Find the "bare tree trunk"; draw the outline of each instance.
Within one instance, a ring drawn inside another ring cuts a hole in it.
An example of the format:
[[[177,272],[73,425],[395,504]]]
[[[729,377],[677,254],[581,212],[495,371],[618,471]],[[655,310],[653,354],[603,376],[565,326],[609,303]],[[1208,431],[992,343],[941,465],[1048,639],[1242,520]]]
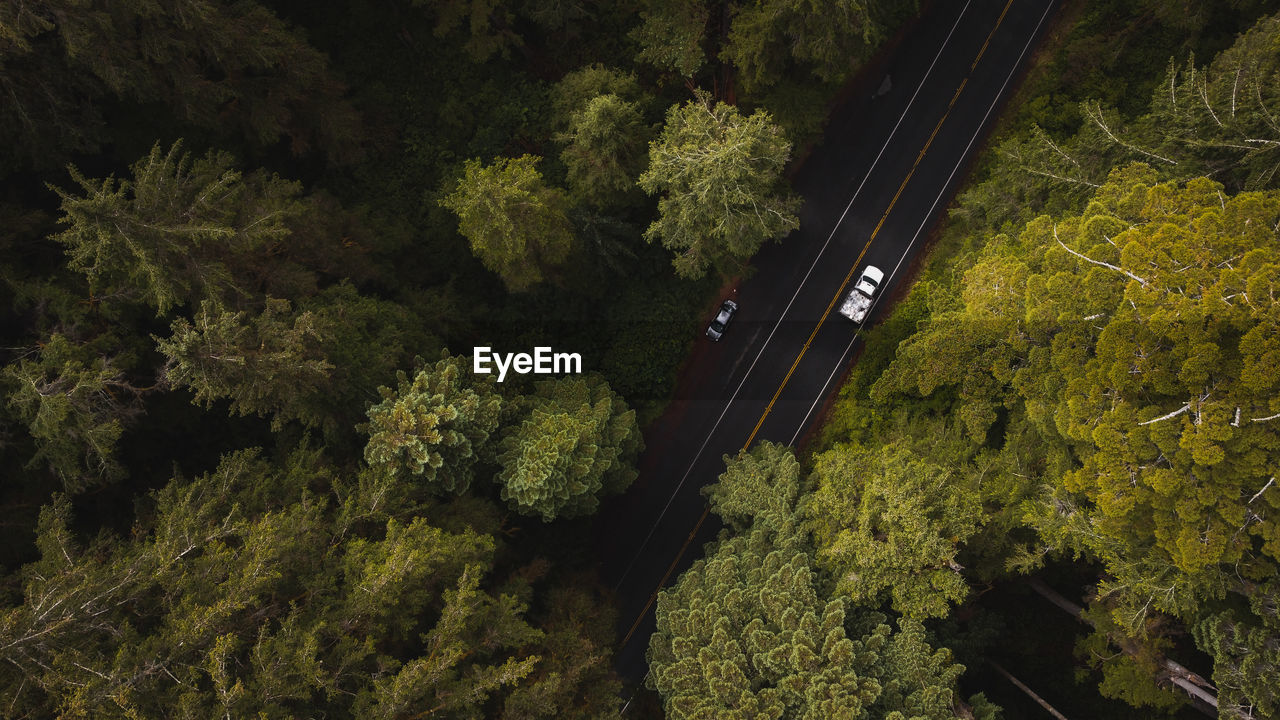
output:
[[[1182,689],[1192,698],[1201,702],[1215,709],[1218,707],[1216,697],[1200,687],[1188,678],[1173,674],[1169,674],[1168,678],[1170,682]],[[1206,711],[1198,705],[1194,703],[1192,704],[1204,712],[1211,717],[1217,717],[1217,713]]]
[[[1040,580],[1036,578],[1032,578],[1027,581],[1033,590],[1066,612],[1070,614],[1078,620],[1082,620],[1082,607],[1073,603],[1065,597],[1055,591]]]
[[[993,668],[1029,697],[1032,699],[1058,720],[1068,720],[1065,716],[1058,711],[1040,696],[994,661],[989,662]]]
[[[1207,680],[1178,663],[1166,657],[1162,657],[1161,662],[1166,672],[1166,679],[1181,688],[1193,698],[1215,709],[1218,707],[1217,697],[1208,690],[1217,690]],[[1082,608],[1057,592],[1038,579],[1032,578],[1027,581],[1033,590],[1058,607],[1083,622]],[[1121,643],[1120,649],[1127,654],[1134,654],[1136,649]],[[1197,708],[1212,716],[1217,715],[1196,704]]]

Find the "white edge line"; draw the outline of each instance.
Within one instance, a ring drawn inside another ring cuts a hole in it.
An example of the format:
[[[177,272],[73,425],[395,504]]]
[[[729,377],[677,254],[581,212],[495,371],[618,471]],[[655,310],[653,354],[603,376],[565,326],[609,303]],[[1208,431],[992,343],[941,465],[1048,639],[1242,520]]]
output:
[[[830,243],[897,131],[913,105],[915,100],[929,77],[972,1],[966,0],[965,4],[913,94],[906,107],[838,220],[793,295],[780,315],[778,320],[703,442],[684,474],[651,527],[645,539],[637,548],[635,554],[614,587],[615,592],[620,588],[644,550],[674,500],[731,406],[789,310]]]
[[[1045,10],[997,95],[995,100],[986,113],[976,132],[969,142],[936,199],[889,277],[889,285],[937,208],[938,204],[960,168],[964,163],[974,143],[981,134],[992,111],[996,107],[1030,46],[1053,5],[1052,0],[1047,5]],[[859,327],[836,365],[793,436],[789,444],[793,446],[802,433],[819,402],[825,398],[828,387],[838,371],[845,366],[847,357],[861,333],[863,328]],[[868,312],[868,318],[882,296],[877,296]]]

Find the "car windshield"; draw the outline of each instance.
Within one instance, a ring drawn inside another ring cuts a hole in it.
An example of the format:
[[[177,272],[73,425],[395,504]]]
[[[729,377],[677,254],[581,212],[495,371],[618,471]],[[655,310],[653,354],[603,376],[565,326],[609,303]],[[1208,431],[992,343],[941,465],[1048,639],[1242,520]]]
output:
[[[711,322],[710,327],[713,330],[717,332],[722,332],[725,326],[724,325],[719,318],[717,318]]]

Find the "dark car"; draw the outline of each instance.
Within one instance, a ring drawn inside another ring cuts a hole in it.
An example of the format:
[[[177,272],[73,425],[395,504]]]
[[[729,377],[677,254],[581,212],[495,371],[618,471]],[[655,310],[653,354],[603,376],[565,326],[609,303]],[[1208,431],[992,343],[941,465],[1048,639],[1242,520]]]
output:
[[[712,321],[707,329],[706,334],[712,341],[717,341],[722,337],[725,330],[732,319],[738,308],[738,304],[732,300],[725,300],[720,307],[717,315]]]

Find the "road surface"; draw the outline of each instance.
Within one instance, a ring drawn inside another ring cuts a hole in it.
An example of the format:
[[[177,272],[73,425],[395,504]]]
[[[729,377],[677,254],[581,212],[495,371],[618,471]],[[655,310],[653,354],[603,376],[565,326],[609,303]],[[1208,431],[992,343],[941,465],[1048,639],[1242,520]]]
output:
[[[857,272],[868,263],[880,267],[887,275],[868,322],[874,321],[936,221],[1049,20],[1057,0],[946,0],[932,4],[926,16],[912,27],[866,92],[857,93],[833,113],[822,144],[812,152],[793,182],[804,200],[798,229],[781,243],[767,245],[753,260],[754,273],[733,295],[742,307],[721,342],[699,351],[683,376],[673,407],[650,433],[650,447],[642,459],[640,477],[627,494],[608,503],[597,518],[596,533],[603,576],[618,594],[622,643],[616,654],[617,668],[629,684],[639,684],[647,670],[643,655],[654,627],[654,597],[702,554],[701,548],[720,529],[716,516],[707,514],[700,489],[724,471],[723,456],[764,440],[792,444],[810,427],[827,396],[836,390],[858,342],[858,328],[833,310]]]

